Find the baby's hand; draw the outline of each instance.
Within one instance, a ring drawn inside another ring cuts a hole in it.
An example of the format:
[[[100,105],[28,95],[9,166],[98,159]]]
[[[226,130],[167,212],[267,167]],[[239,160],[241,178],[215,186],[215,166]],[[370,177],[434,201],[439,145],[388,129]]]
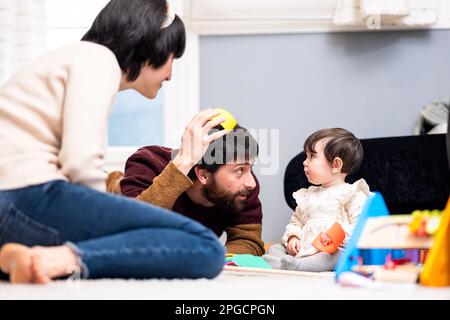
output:
[[[295,236],[291,236],[288,240],[287,246],[287,250],[288,254],[292,256],[296,256],[300,249],[300,247],[301,241]]]
[[[321,233],[320,239],[320,243],[321,242],[323,246],[329,246],[327,245],[331,244],[331,238],[325,233]]]

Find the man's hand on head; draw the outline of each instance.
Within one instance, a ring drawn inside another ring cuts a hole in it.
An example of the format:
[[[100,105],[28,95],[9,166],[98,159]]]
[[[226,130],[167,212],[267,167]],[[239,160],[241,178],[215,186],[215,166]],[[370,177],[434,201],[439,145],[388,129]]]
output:
[[[229,130],[220,130],[210,135],[209,132],[215,127],[226,120],[222,117],[212,120],[212,119],[220,113],[216,110],[208,109],[197,113],[187,126],[183,135],[181,145],[177,154],[173,160],[173,164],[184,174],[187,175],[192,168],[194,166],[200,161],[205,154],[210,143],[220,138],[229,132]]]

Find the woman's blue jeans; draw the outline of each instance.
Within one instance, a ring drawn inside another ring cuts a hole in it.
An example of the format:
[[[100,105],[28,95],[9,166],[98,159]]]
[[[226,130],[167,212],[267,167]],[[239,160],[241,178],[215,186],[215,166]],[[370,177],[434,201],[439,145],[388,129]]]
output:
[[[0,246],[9,242],[19,243],[29,246],[56,246],[64,244],[69,245],[78,256],[83,278],[213,278],[221,272],[224,262],[224,249],[217,237],[212,231],[195,221],[176,213],[129,198],[99,192],[86,187],[58,180],[47,183],[9,191],[0,191]]]

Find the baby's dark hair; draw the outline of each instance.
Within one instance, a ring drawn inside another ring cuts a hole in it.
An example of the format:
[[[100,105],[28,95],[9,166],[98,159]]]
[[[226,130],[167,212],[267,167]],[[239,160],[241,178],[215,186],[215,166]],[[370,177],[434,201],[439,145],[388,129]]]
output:
[[[315,153],[315,147],[316,143],[325,139],[325,143],[323,151],[326,158],[329,162],[331,164],[333,160],[337,157],[341,158],[343,162],[342,172],[348,175],[354,173],[361,165],[363,158],[363,148],[360,141],[354,135],[354,134],[343,128],[330,128],[317,131],[310,135],[306,140],[304,144],[304,152]]]
[[[188,174],[188,178],[195,179],[196,177],[194,169],[197,165],[197,167],[204,169],[213,174],[223,165],[232,162],[236,162],[238,161],[248,163],[255,160],[259,151],[258,143],[247,129],[237,124],[232,131],[220,138],[210,143],[206,152],[202,159],[192,168]],[[210,133],[219,131],[224,129],[219,125],[212,129]]]

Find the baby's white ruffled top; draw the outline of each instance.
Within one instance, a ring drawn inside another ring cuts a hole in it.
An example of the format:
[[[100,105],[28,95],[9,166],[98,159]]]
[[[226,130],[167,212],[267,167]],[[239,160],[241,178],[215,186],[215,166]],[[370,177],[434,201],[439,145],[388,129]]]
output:
[[[346,233],[346,237],[342,247],[348,240],[356,224],[358,218],[370,193],[369,186],[363,178],[352,184],[346,183],[326,188],[319,186],[313,186],[301,189],[292,194],[297,203],[296,209],[292,216],[290,221],[285,230],[282,241],[286,247],[289,237],[294,236],[298,237],[301,241],[301,248],[295,257],[303,257],[317,253],[318,251],[311,243],[320,232],[326,232],[336,221],[340,224]]]

